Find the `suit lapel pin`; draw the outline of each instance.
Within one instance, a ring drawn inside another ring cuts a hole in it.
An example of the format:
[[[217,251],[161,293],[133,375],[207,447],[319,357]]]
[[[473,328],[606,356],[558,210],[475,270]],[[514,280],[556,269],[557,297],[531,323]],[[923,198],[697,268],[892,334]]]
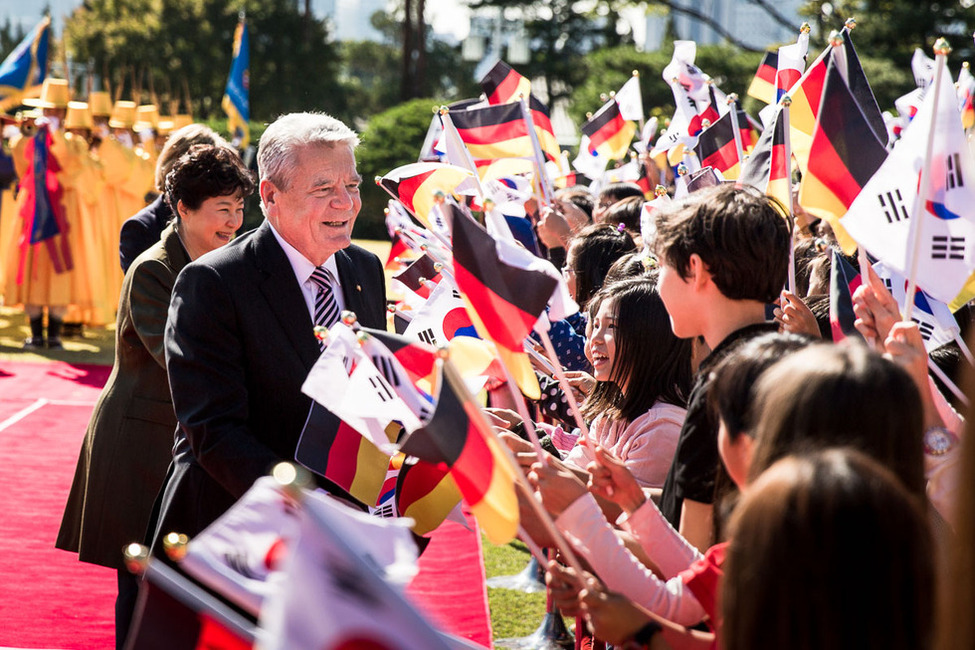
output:
[[[357,284],[356,286],[356,290],[359,292],[363,291],[362,290],[361,285]]]

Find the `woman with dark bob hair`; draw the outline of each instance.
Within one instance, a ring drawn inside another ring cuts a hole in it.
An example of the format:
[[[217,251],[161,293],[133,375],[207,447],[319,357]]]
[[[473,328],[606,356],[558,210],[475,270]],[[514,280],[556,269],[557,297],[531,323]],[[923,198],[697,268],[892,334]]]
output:
[[[203,144],[191,147],[176,163],[166,178],[166,198],[177,218],[162,232],[161,240],[136,258],[125,275],[118,306],[114,367],[90,418],[56,544],[58,548],[79,553],[79,560],[118,569],[119,595],[116,604],[116,634],[119,647],[124,642],[137,590],[136,580],[123,566],[122,548],[128,543],[144,541],[153,503],[170,463],[176,420],[169,389],[164,348],[164,333],[171,294],[178,272],[191,261],[231,241],[242,224],[244,199],[255,191],[254,179],[231,148]]]

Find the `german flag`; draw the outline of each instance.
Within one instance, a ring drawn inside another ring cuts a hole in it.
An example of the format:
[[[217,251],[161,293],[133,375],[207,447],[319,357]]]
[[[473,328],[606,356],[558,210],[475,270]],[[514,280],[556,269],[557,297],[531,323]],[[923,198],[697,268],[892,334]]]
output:
[[[832,58],[832,46],[828,46],[827,50],[809,67],[789,93],[792,101],[789,111],[790,131],[790,141],[793,154],[802,173],[806,173],[813,132],[814,133],[829,59]]]
[[[828,47],[814,63],[810,66],[790,92],[792,103],[790,110],[790,129],[792,153],[800,170],[806,174],[812,139],[818,117],[827,68],[833,54],[833,45]],[[841,33],[844,38],[843,44],[846,67],[845,79],[852,95],[856,100],[876,138],[883,144],[887,143],[887,133],[883,118],[852,42],[849,31],[845,27]]]
[[[493,105],[504,104],[511,102],[518,102],[521,96],[527,98],[531,95],[531,85],[530,80],[520,74],[503,61],[499,60],[480,82],[483,91],[489,103]]]
[[[534,154],[530,137],[520,104],[511,103],[500,105],[475,108],[460,111],[451,111],[450,116],[461,138],[467,146],[473,158],[483,160],[517,157],[531,158]]]
[[[734,133],[736,126],[733,122],[734,114],[730,111],[709,128],[702,132],[694,149],[702,167],[711,167],[721,172],[725,179],[732,180],[737,179],[741,172],[741,165],[735,140]]]
[[[314,400],[296,450],[295,460],[313,472],[324,477],[353,498],[364,504],[376,504],[389,462],[389,456],[378,449],[361,434],[322,406]]]
[[[529,98],[529,108],[532,118],[533,123],[542,151],[546,158],[554,162],[559,162],[561,155],[561,150],[557,141],[551,121],[549,109],[539,100],[533,94]]]
[[[737,182],[741,185],[751,185],[780,201],[787,209],[791,207],[791,199],[788,190],[790,167],[789,162],[786,158],[785,122],[782,115],[783,108],[777,108],[773,123],[762,134],[751,155],[743,166]]]
[[[809,212],[829,222],[843,251],[851,255],[857,245],[839,221],[845,214],[863,187],[880,167],[887,156],[886,149],[877,139],[834,61],[830,61],[828,67],[817,124],[812,141],[807,170],[802,179],[799,201]]]
[[[412,457],[403,462],[396,480],[394,499],[399,516],[414,518],[413,532],[418,535],[425,535],[436,529],[463,497],[451,475],[450,470],[439,463],[435,464]]]
[[[778,55],[776,51],[766,51],[755,75],[747,91],[747,95],[764,102],[768,104],[774,104],[776,101],[775,97],[776,93],[776,78],[778,62]]]
[[[490,540],[496,544],[504,544],[514,538],[519,524],[518,505],[514,487],[516,479],[512,465],[502,444],[486,422],[464,386],[463,381],[448,361],[438,361],[441,373],[440,389],[433,416],[426,426],[417,430],[403,443],[401,450],[404,454],[448,468],[460,492]]]
[[[451,194],[464,180],[473,178],[473,172],[458,166],[443,163],[425,162],[406,164],[391,171],[376,182],[395,199],[399,200],[425,227],[432,229],[428,216],[435,205],[437,193]]]
[[[852,295],[862,282],[861,276],[851,264],[846,260],[845,256],[832,252],[831,257],[831,264],[829,318],[834,342],[838,342],[850,336],[862,338],[854,325],[856,318],[853,309]]]
[[[523,342],[544,310],[558,283],[556,279],[541,272],[507,264],[499,258],[495,241],[485,229],[451,205],[454,219],[453,242],[455,278],[459,289],[468,303],[471,317],[480,332],[500,346],[514,352],[521,352]]]
[[[625,159],[637,128],[634,123],[623,119],[615,99],[611,99],[588,121],[581,128],[583,134],[589,138],[589,153],[611,159],[620,160]]]
[[[420,280],[429,280],[435,284],[439,282],[441,278],[440,271],[436,269],[434,260],[428,254],[424,253],[425,254],[413,262],[403,270],[393,276],[394,279],[402,283],[415,293],[424,299],[429,298],[430,292],[430,288]]]
[[[532,160],[525,158],[502,158],[491,160],[475,160],[478,175],[482,182],[518,175],[525,175],[534,174],[534,164]]]

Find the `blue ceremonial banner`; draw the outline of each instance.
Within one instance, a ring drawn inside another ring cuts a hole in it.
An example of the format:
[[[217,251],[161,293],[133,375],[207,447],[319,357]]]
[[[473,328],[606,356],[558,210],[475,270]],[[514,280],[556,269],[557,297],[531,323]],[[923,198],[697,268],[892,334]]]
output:
[[[18,99],[24,92],[42,84],[46,76],[50,26],[50,17],[45,17],[17,46],[13,51],[0,65],[0,97]]]
[[[228,117],[228,128],[233,135],[233,143],[241,149],[248,147],[249,139],[249,41],[246,20],[242,17],[235,31],[233,50],[233,59],[229,78],[225,90],[225,94],[222,101],[222,106]]]

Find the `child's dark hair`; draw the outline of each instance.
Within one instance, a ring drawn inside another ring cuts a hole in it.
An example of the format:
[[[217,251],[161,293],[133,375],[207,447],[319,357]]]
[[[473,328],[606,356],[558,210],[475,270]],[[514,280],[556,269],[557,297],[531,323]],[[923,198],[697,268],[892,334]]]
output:
[[[226,146],[201,144],[191,146],[188,151],[180,157],[166,176],[166,199],[174,215],[179,216],[177,206],[181,201],[187,209],[197,210],[205,200],[219,196],[240,196],[245,198],[254,192],[255,184],[252,173],[244,166],[240,158],[234,150]]]
[[[641,195],[640,197],[633,196],[618,201],[610,207],[602,222],[619,227],[620,223],[628,231],[632,233],[640,234],[640,222],[642,210],[645,200]]]
[[[720,595],[722,621],[722,647],[731,650],[767,650],[785,648],[793,650],[912,650],[934,647],[935,610],[935,551],[921,498],[903,487],[892,473],[874,459],[850,449],[832,448],[783,458],[753,483],[734,514]],[[868,560],[851,549],[869,553]]]
[[[645,276],[655,271],[658,267],[656,259],[639,250],[635,250],[624,255],[611,265],[605,276],[604,286],[627,279],[636,277]]]
[[[656,289],[656,272],[643,277],[622,280],[606,287],[596,294],[590,304],[590,314],[595,313],[604,300],[616,300],[616,352],[609,382],[599,382],[583,406],[583,415],[589,420],[600,414],[629,422],[646,412],[658,401],[685,407],[692,380],[691,363],[691,341],[679,339],[671,331],[668,314]],[[619,386],[626,379],[627,391],[625,395],[620,391]]]
[[[644,197],[643,191],[637,183],[629,182],[618,182],[611,183],[602,188],[599,193],[599,199],[607,198],[611,199],[614,203],[629,197]]]
[[[657,232],[655,247],[660,261],[675,269],[685,280],[688,276],[691,256],[695,254],[700,257],[721,293],[732,300],[753,300],[769,304],[778,297],[785,283],[788,264],[791,234],[788,212],[777,200],[749,187],[737,188],[730,184],[723,185],[699,191],[667,208],[657,211]]]
[[[607,272],[612,264],[625,254],[636,249],[636,245],[630,235],[606,224],[593,224],[580,231],[569,244],[573,253],[572,270],[575,275],[576,287],[576,301],[583,306],[602,287]]]
[[[905,370],[859,343],[845,341],[841,344],[816,343],[787,357],[764,372],[755,386],[755,397],[751,406],[756,442],[750,469],[752,479],[777,460],[787,454],[836,445],[850,446],[870,455],[894,471],[908,489],[923,499],[925,494],[922,436],[923,426],[923,409],[918,389]]]

